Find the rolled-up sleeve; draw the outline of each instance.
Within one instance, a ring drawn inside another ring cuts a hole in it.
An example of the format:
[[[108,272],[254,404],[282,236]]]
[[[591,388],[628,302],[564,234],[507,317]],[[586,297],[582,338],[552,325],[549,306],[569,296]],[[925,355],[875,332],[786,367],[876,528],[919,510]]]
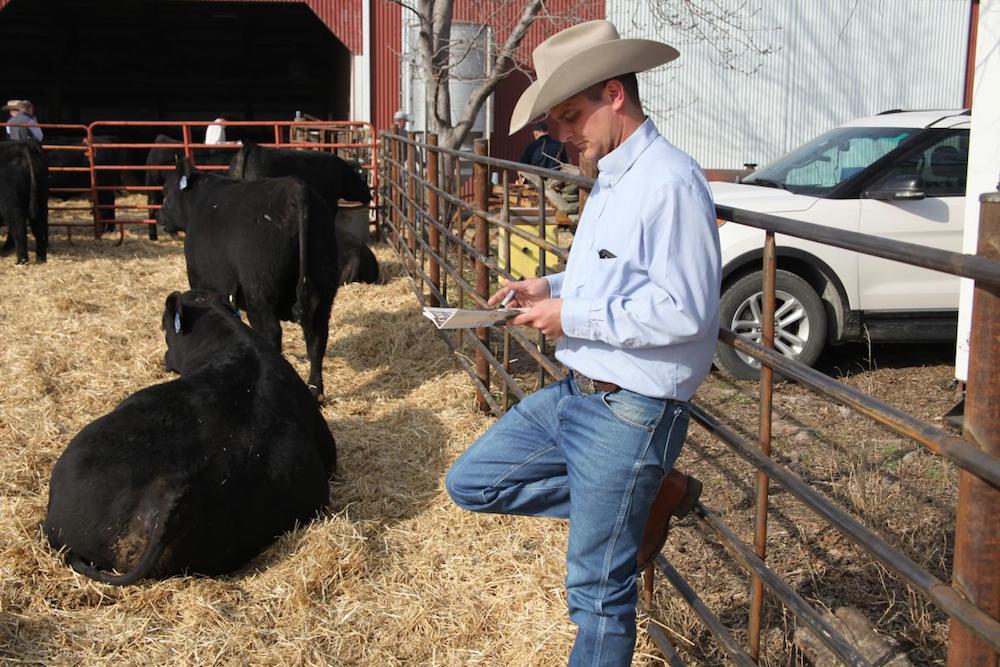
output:
[[[564,273],[560,272],[561,273],[552,274],[544,276],[544,278],[549,284],[550,298],[557,298],[561,295]]]
[[[721,271],[718,232],[711,200],[706,191],[693,183],[667,182],[648,197],[641,210],[642,228],[634,260],[648,272],[648,279],[628,290],[626,295],[610,295],[606,297],[563,299],[561,318],[564,334],[571,337],[600,341],[616,347],[629,348],[659,347],[703,338],[718,328],[718,307]]]

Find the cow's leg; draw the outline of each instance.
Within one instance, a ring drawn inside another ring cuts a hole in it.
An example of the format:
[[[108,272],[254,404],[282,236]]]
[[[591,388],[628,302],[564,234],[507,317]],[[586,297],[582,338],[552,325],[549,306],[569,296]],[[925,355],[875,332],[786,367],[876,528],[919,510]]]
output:
[[[36,262],[41,263],[46,262],[47,258],[48,232],[48,225],[47,220],[42,217],[46,215],[43,210],[37,217],[31,219],[31,230],[36,242]]]
[[[282,348],[282,331],[280,322],[273,313],[265,309],[258,309],[249,304],[247,306],[247,316],[251,327],[267,340],[280,352]]]
[[[24,264],[28,262],[28,249],[27,232],[28,222],[21,212],[17,211],[8,216],[8,227],[10,235],[13,237],[16,257],[16,264]]]
[[[317,299],[315,295],[310,295],[311,302],[305,310],[302,325],[308,355],[310,362],[310,370],[307,384],[310,391],[317,400],[323,401],[324,388],[322,376],[322,366],[328,341],[329,331],[329,319],[333,300]]]

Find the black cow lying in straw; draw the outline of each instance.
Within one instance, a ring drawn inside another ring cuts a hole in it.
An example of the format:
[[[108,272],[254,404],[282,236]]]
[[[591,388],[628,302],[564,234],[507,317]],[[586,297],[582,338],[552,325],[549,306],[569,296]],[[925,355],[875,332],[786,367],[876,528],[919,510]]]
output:
[[[297,178],[280,178],[246,182],[197,171],[183,158],[164,186],[165,199],[158,216],[166,232],[186,231],[184,245],[189,285],[195,289],[207,289],[230,296],[237,306],[247,312],[250,324],[280,351],[282,334],[280,321],[298,321],[302,326],[310,361],[309,388],[317,398],[323,395],[322,364],[328,339],[329,319],[339,280],[338,248],[329,210],[322,199]]]
[[[45,262],[47,258],[48,232],[48,195],[46,159],[40,145],[33,140],[0,142],[0,224],[7,225],[7,238],[1,250],[5,254],[14,248],[17,264],[28,263],[27,227],[30,227],[36,242],[36,261]]]
[[[165,577],[185,572],[215,575],[239,568],[285,530],[310,519],[329,501],[329,479],[336,466],[335,441],[317,406],[297,374],[276,349],[240,321],[223,296],[204,290],[168,296],[163,317],[167,345],[166,366],[183,377],[138,391],[109,413],[86,426],[70,443],[53,468],[44,531],[54,549],[65,549],[69,564],[84,575],[107,583],[126,585],[148,577]]]
[[[339,247],[340,285],[354,282],[377,283],[379,278],[379,268],[377,260],[371,249],[367,246],[344,240],[340,238],[338,242]]]

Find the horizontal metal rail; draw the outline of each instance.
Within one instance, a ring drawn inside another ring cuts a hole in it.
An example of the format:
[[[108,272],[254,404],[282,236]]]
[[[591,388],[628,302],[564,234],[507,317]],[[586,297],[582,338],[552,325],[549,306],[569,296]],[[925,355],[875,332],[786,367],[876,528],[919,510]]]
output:
[[[716,205],[717,214],[719,218],[768,231],[783,234],[865,254],[972,279],[1000,287],[1000,262],[980,256],[952,252],[915,244],[852,231],[837,229],[821,225],[790,220],[779,216],[743,210],[728,206]]]
[[[945,430],[922,421],[861,391],[837,381],[823,373],[741,336],[725,328],[720,328],[720,340],[817,392],[872,418],[898,434],[911,439],[987,481],[995,487],[1000,488],[1000,461],[972,445],[967,440],[948,434]]]
[[[887,568],[903,578],[950,616],[959,620],[995,648],[1000,650],[1000,623],[961,597],[955,590],[926,571],[904,554],[850,516],[792,473],[759,452],[746,440],[720,422],[718,418],[697,403],[691,403],[691,415],[698,423],[728,446],[738,455],[766,474]]]

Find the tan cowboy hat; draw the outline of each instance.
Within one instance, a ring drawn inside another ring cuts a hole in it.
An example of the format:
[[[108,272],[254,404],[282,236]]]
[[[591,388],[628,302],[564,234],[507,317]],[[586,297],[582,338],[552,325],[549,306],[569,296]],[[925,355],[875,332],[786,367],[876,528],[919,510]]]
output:
[[[534,49],[532,56],[537,78],[521,95],[512,113],[509,133],[514,134],[533,119],[559,103],[595,84],[620,75],[648,70],[672,61],[679,56],[678,51],[667,44],[647,39],[623,39],[609,20],[595,20],[576,25],[560,32],[545,40]]]
[[[7,103],[1,108],[6,111],[15,110],[26,111],[32,107],[31,102],[27,100],[12,99],[7,101]]]

